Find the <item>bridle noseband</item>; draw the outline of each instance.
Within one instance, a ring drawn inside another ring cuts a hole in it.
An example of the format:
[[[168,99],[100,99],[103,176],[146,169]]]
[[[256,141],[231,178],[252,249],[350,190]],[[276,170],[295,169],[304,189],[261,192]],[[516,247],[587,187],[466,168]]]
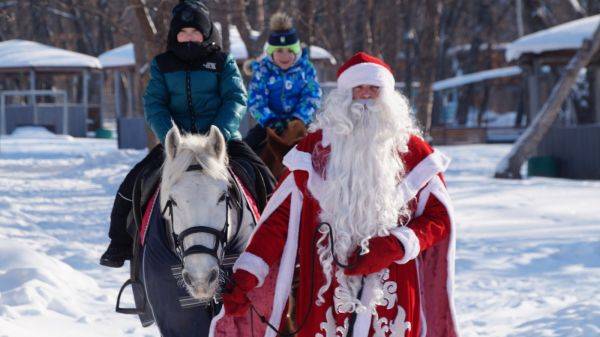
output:
[[[216,258],[220,261],[227,245],[227,234],[229,226],[229,213],[230,207],[229,200],[229,196],[225,196],[226,202],[226,218],[224,228],[220,230],[204,226],[196,226],[190,227],[177,234],[171,229],[171,233],[173,242],[173,247],[177,255],[183,262],[183,258],[189,255],[196,254],[207,254]],[[195,245],[185,248],[184,245],[184,240],[186,237],[196,233],[212,234],[215,238],[215,245],[211,248],[202,245]],[[163,217],[167,211],[169,212],[171,227],[173,226],[173,206],[178,206],[174,199],[169,198],[162,212],[163,212]],[[218,251],[219,247],[222,247],[221,256],[219,256]]]

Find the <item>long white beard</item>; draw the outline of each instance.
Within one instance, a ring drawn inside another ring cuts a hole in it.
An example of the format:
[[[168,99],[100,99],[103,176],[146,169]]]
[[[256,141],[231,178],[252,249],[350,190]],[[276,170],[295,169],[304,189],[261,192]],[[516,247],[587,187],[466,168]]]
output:
[[[334,251],[340,263],[347,264],[348,258],[358,247],[362,254],[368,253],[368,240],[373,237],[389,235],[390,229],[398,226],[399,221],[408,220],[409,212],[406,202],[397,191],[397,186],[405,174],[405,169],[399,154],[408,151],[407,144],[411,134],[418,133],[411,118],[407,102],[399,93],[382,90],[380,98],[371,102],[352,102],[350,93],[335,89],[329,96],[324,110],[317,118],[311,129],[322,129],[326,140],[330,142],[331,150],[327,163],[324,181],[317,183],[315,179],[309,179],[308,186],[319,202],[322,210],[320,216],[321,220],[332,225],[334,241]],[[361,277],[346,277],[341,269],[334,274],[340,286],[334,290],[335,307],[337,312],[351,312],[364,310],[366,305],[372,309],[380,299],[375,298],[372,302],[363,305],[357,297],[361,282]],[[326,277],[326,284],[319,290],[317,304],[324,302],[323,295],[330,286],[333,275],[333,257],[328,246],[325,242],[326,228],[322,226],[318,249],[319,258]]]

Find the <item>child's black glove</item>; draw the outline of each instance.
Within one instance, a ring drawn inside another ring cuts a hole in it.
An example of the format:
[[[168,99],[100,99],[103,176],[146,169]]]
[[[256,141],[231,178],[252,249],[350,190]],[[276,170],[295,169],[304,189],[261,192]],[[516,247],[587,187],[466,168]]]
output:
[[[276,133],[277,135],[281,135],[285,130],[287,127],[288,120],[277,120],[268,124],[266,127],[273,129]]]

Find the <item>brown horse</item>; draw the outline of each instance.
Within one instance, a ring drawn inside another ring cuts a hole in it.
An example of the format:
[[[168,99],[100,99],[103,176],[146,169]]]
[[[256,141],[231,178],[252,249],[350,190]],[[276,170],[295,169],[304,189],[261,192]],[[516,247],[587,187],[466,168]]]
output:
[[[278,179],[284,170],[284,166],[282,162],[283,158],[287,152],[301,140],[307,133],[307,129],[305,125],[302,121],[296,119],[289,122],[286,128],[280,136],[272,128],[266,128],[266,133],[267,133],[265,146],[259,156],[272,172],[276,179]]]

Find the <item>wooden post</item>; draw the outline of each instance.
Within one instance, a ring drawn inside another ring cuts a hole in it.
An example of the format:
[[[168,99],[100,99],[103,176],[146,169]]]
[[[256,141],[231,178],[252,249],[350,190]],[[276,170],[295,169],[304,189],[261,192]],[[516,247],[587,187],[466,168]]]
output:
[[[528,105],[527,124],[530,125],[539,109],[539,101],[540,97],[539,86],[539,76],[538,78],[539,70],[539,62],[533,61],[530,71],[527,78],[529,100],[528,101]]]
[[[133,116],[133,97],[134,93],[133,89],[134,79],[133,73],[131,73],[135,70],[128,70],[126,74],[127,78],[127,110],[126,115],[130,117]]]
[[[595,105],[589,108],[593,109],[594,113],[594,122],[598,124],[600,124],[600,66],[595,66],[592,71],[594,72],[594,82],[593,93],[594,97],[593,101]]]
[[[105,76],[105,70],[100,71],[100,80],[99,78],[100,86],[100,99],[99,120],[99,127],[103,129],[103,124],[105,108],[105,94],[104,90]]]
[[[1,93],[0,94],[0,135],[5,135],[7,134],[7,130],[6,121],[7,123],[6,114],[6,110],[5,112],[6,106],[5,95]]]
[[[89,107],[89,82],[90,74],[88,69],[84,69],[82,73],[82,103],[84,111],[86,118],[90,117],[89,116],[88,105]],[[100,121],[100,128],[102,125],[102,121]]]
[[[30,104],[32,105],[33,109],[33,125],[37,125],[39,120],[38,117],[37,104],[36,100],[37,100],[35,95],[34,92],[36,89],[36,74],[34,69],[31,69],[29,73],[30,87]]]
[[[68,119],[68,108],[67,93],[68,92],[64,91],[62,97],[63,97],[63,101],[62,128],[62,132],[65,136],[69,134]]]
[[[121,93],[120,76],[120,72],[119,70],[115,70],[113,74],[114,93],[115,107],[115,114],[116,118],[118,118],[122,116],[121,107]]]

